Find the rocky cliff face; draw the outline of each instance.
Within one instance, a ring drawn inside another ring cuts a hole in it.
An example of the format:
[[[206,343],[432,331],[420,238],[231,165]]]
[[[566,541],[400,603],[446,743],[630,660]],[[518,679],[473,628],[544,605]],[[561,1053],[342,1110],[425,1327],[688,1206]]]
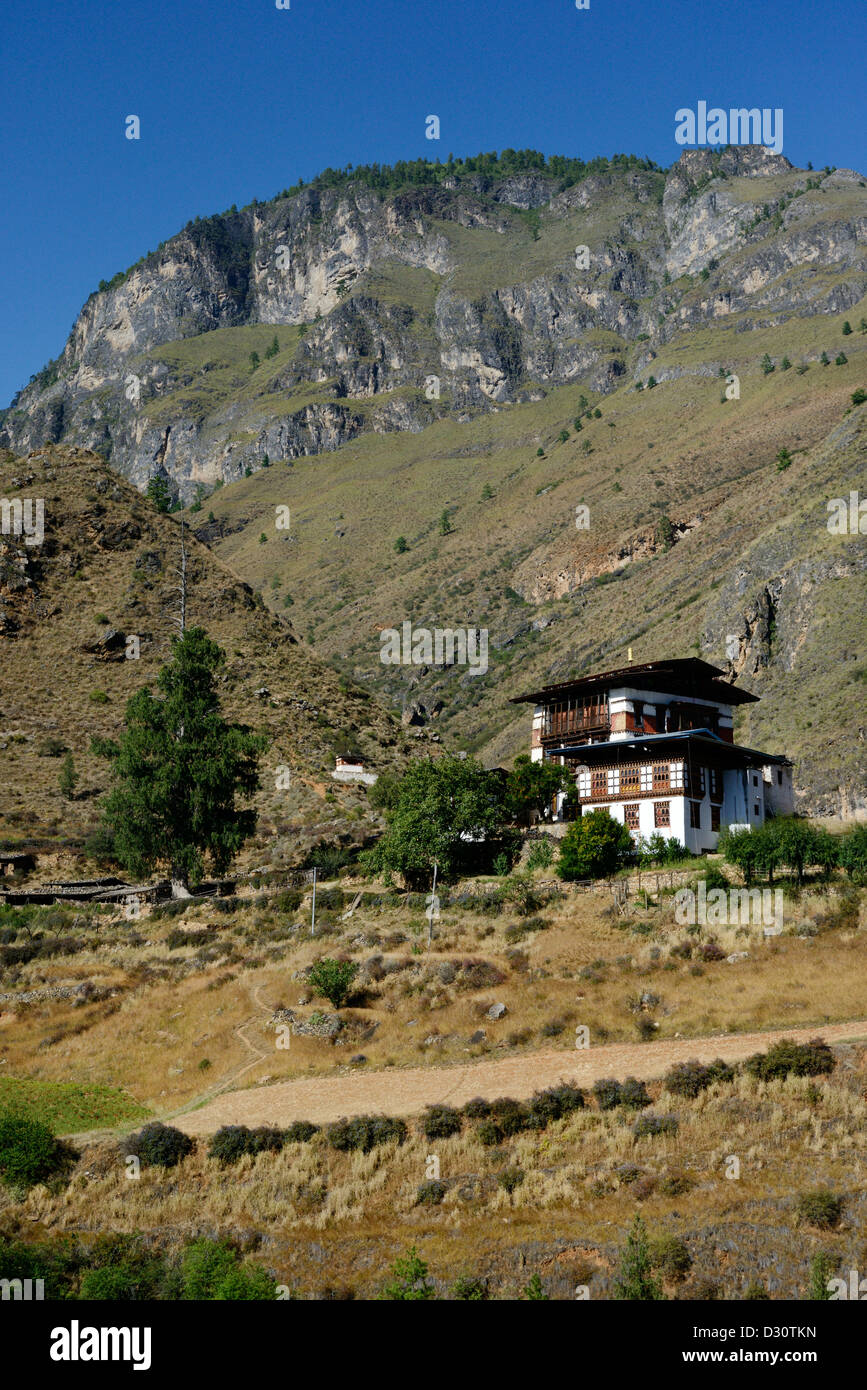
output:
[[[160,470],[187,499],[197,482],[230,481],[264,462],[330,451],[362,432],[418,431],[445,412],[465,417],[533,398],[572,380],[603,394],[648,367],[657,348],[678,333],[735,314],[739,331],[799,316],[838,312],[856,303],[867,288],[867,187],[850,170],[811,176],[760,147],[723,152],[690,151],[666,174],[617,167],[563,190],[545,174],[417,187],[383,196],[361,183],[300,193],[192,224],[85,304],[61,356],[23,390],[0,420],[0,443],[21,453],[56,441],[97,449],[139,486]],[[240,334],[256,325],[299,326],[299,333],[250,381],[220,377],[228,361],[238,369]],[[190,350],[217,329],[212,358]],[[576,245],[588,246],[589,267],[574,253]]]

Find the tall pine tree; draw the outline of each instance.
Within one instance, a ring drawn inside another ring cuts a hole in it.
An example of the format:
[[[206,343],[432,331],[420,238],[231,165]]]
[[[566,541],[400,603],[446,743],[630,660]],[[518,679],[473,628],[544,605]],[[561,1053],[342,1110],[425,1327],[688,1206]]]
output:
[[[225,652],[200,628],[191,628],[172,641],[172,657],[157,677],[157,696],[146,686],[128,701],[125,717],[126,729],[117,747],[111,749],[116,786],[105,802],[103,819],[113,838],[116,857],[131,873],[142,875],[162,866],[168,868],[174,881],[198,883],[204,875],[207,858],[216,873],[224,872],[255,827],[257,814],[251,809],[236,809],[236,796],[248,797],[259,787],[257,765],[268,739],[241,725],[227,723],[221,716],[215,685],[218,672],[225,662]]]

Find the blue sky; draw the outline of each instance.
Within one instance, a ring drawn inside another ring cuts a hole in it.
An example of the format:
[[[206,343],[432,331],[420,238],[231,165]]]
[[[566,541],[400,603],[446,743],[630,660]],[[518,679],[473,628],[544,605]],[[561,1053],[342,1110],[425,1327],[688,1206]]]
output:
[[[669,166],[681,152],[674,139],[676,108],[698,105],[783,107],[786,155],[797,165],[866,168],[862,57],[867,49],[867,3],[855,0],[818,5],[808,0],[594,0],[580,12],[570,0],[292,0],[290,10],[278,10],[272,0],[5,0],[0,11],[0,119],[4,159],[0,259],[4,333],[0,337],[0,405],[60,350],[87,294],[194,218],[267,196],[330,165],[469,154],[512,146],[580,156],[631,152]],[[141,117],[141,140],[126,140],[123,123],[130,113]],[[425,140],[425,117],[440,116],[441,141]]]

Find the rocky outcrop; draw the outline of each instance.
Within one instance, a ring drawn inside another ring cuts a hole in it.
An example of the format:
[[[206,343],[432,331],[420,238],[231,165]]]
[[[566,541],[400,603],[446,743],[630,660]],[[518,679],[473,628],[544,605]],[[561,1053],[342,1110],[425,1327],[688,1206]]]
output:
[[[761,147],[687,151],[667,174],[613,167],[562,190],[549,174],[529,173],[496,180],[481,175],[383,195],[360,182],[317,188],[195,222],[88,299],[60,357],[33,380],[0,418],[0,443],[22,453],[59,440],[99,451],[141,488],[160,469],[186,501],[199,483],[230,481],[263,464],[333,450],[364,432],[418,431],[448,411],[464,419],[575,381],[602,394],[645,366],[657,344],[719,317],[737,314],[739,330],[801,314],[835,313],[854,305],[867,290],[867,200],[860,177],[848,170],[810,177]],[[187,340],[255,324],[305,326],[292,355],[250,389],[216,337],[212,353],[188,353]],[[587,270],[562,249],[531,257],[528,246],[563,247],[558,224],[577,218],[592,254]],[[762,180],[787,175],[786,190],[762,199]],[[394,291],[405,275],[417,277],[405,297]],[[499,239],[509,254],[496,259]]]

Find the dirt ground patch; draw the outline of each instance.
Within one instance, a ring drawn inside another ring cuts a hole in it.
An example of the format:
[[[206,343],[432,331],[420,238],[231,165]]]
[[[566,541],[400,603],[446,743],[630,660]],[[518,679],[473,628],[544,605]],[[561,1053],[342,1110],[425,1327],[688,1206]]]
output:
[[[816,1027],[633,1044],[602,1045],[583,1050],[548,1049],[506,1059],[440,1068],[386,1070],[298,1080],[223,1094],[195,1111],[172,1118],[172,1123],[192,1135],[205,1135],[229,1124],[286,1126],[297,1118],[323,1123],[354,1114],[383,1113],[400,1116],[418,1114],[429,1104],[446,1103],[458,1106],[477,1096],[489,1099],[509,1095],[517,1099],[529,1098],[536,1090],[567,1080],[586,1087],[599,1078],[633,1076],[645,1080],[657,1079],[675,1063],[693,1059],[707,1062],[719,1057],[728,1062],[739,1061],[785,1037],[802,1043],[817,1035],[832,1043],[867,1038],[867,1020]]]

